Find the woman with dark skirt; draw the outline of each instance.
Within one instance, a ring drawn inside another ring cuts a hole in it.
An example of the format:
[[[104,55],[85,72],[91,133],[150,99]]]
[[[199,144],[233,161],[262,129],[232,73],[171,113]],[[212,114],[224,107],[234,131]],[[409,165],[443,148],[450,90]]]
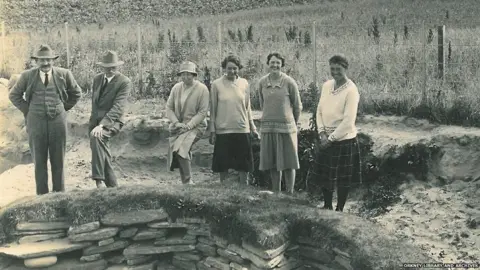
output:
[[[345,56],[341,55],[335,55],[329,59],[330,69],[333,79],[326,82],[322,85],[321,95],[317,109],[316,118],[319,135],[316,154],[316,168],[315,173],[316,180],[320,186],[324,197],[324,209],[333,209],[332,202],[334,188],[337,187],[337,202],[336,211],[342,212],[345,205],[350,188],[354,184],[362,182],[361,175],[361,163],[359,145],[357,139],[356,119],[360,95],[355,83],[347,77],[346,73],[348,69],[349,63]]]
[[[221,65],[226,73],[221,77],[213,82],[211,86],[210,97],[210,143],[214,145],[214,149],[212,167],[213,172],[220,172],[220,181],[224,182],[228,176],[228,170],[231,169],[238,171],[240,176],[240,181],[243,185],[247,183],[247,172],[253,172],[253,155],[251,143],[251,136],[258,138],[258,133],[253,121],[251,109],[249,84],[246,79],[239,77],[238,73],[242,66],[239,58],[233,55],[229,55],[222,61]]]

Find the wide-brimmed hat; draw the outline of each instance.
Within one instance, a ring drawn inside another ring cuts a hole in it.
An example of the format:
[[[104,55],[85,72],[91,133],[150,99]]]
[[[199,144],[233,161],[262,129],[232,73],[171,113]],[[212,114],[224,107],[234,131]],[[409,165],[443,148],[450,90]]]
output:
[[[37,52],[33,55],[30,57],[33,59],[56,59],[60,56],[58,55],[56,55],[49,45],[41,45]]]
[[[97,65],[99,65],[103,67],[114,67],[119,66],[124,64],[124,61],[120,61],[117,53],[114,51],[109,50],[104,56],[102,62],[97,62]]]
[[[178,71],[177,75],[179,75],[184,72],[187,72],[192,74],[197,75],[196,66],[196,64],[192,62],[188,61],[184,62],[180,65],[179,73]]]

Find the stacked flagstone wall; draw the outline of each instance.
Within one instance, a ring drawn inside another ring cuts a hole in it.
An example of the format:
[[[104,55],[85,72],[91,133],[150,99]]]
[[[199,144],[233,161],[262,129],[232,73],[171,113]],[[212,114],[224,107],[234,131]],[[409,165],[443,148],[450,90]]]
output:
[[[230,243],[226,240],[212,234],[209,226],[204,219],[183,217],[174,220],[162,209],[106,214],[99,221],[73,226],[63,220],[45,222],[39,221],[31,221],[17,224],[15,230],[16,242],[0,248],[0,254],[15,258],[10,266],[4,269],[15,270],[44,267],[56,270],[64,269],[87,270],[120,269],[133,269],[137,270],[150,269],[167,270],[171,269],[200,270],[214,269],[225,270],[249,270],[272,269],[284,270],[303,269],[354,269],[350,266],[348,254],[337,249],[330,251],[323,249],[319,243],[312,243],[307,239],[298,238],[298,244],[286,242],[273,249],[267,249],[247,243]]]

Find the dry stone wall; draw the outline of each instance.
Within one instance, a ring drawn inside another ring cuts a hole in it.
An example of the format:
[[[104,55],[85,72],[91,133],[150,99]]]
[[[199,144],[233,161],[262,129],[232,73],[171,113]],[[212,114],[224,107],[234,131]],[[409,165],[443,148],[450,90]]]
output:
[[[36,268],[81,270],[128,269],[141,270],[145,269],[226,270],[249,270],[272,269],[284,270],[303,269],[353,269],[349,262],[349,255],[339,250],[326,251],[302,238],[299,243],[287,242],[273,249],[267,249],[247,243],[231,243],[220,237],[212,234],[209,225],[204,219],[185,217],[174,220],[162,209],[106,214],[99,221],[73,226],[64,220],[46,222],[34,221],[17,224],[15,232],[16,242],[0,248],[0,254],[13,258],[12,264],[4,269],[15,270]]]

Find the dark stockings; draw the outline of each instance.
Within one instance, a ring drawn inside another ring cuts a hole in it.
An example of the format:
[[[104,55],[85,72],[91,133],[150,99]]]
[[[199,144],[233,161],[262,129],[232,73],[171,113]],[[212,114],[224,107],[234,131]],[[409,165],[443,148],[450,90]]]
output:
[[[337,187],[337,206],[335,210],[336,211],[344,212],[343,211],[345,204],[348,196],[349,188],[347,187]],[[322,188],[322,190],[324,198],[324,207],[322,208],[326,209],[333,210],[332,199],[333,201],[333,190],[328,189],[326,188]]]

